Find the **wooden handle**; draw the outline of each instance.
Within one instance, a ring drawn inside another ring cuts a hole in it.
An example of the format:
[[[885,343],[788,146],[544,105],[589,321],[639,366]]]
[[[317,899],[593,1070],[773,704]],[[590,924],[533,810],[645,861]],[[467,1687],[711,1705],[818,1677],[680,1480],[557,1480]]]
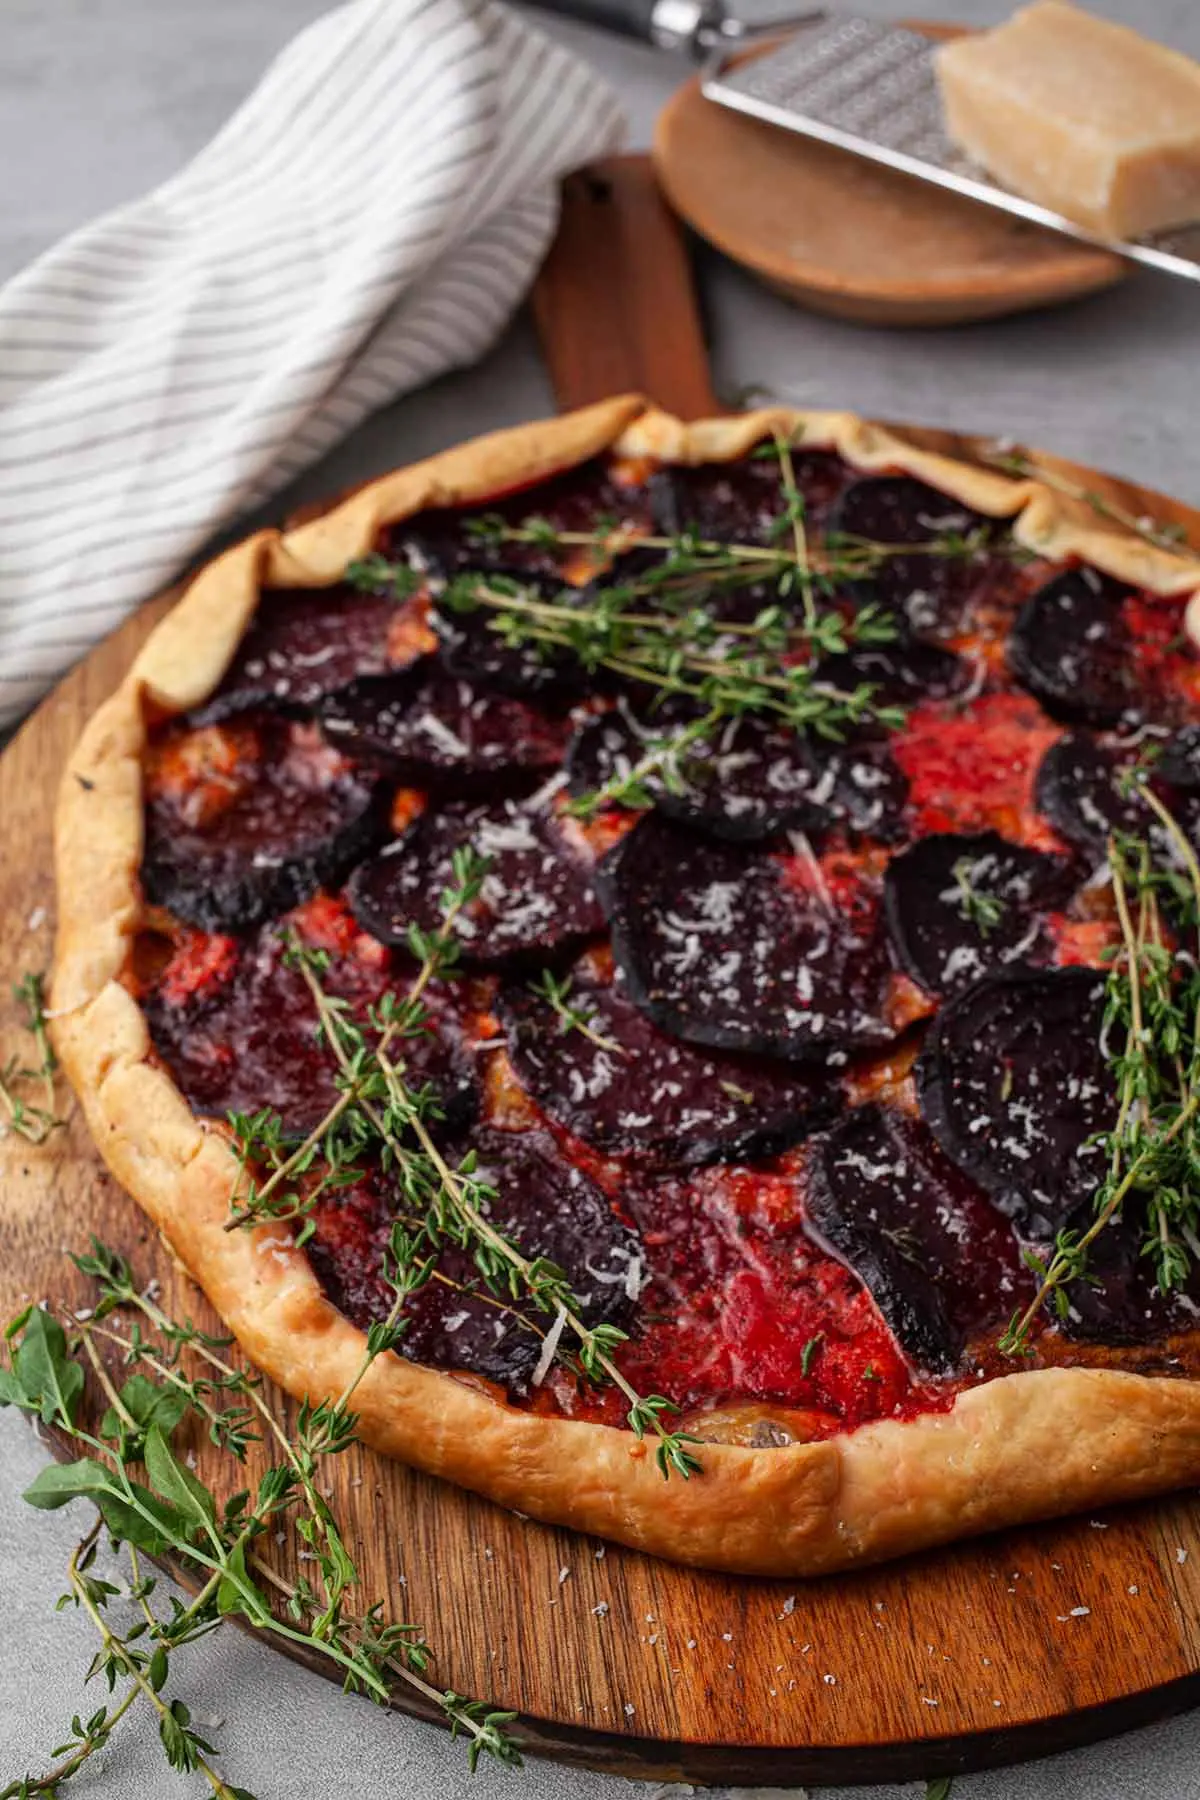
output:
[[[683,419],[695,419],[722,411],[710,384],[707,357],[683,230],[660,194],[648,156],[606,158],[566,178],[559,230],[534,287],[533,306],[540,338],[560,409],[567,410],[624,392],[637,391]]]

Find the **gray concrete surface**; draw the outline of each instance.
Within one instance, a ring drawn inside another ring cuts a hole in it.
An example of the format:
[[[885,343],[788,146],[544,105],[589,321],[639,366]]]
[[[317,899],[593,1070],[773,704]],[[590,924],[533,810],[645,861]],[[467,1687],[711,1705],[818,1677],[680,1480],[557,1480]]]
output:
[[[1141,274],[1117,291],[1056,313],[958,330],[899,335],[847,327],[793,310],[716,257],[702,257],[701,275],[718,389],[730,393],[754,381],[795,402],[841,404],[888,416],[1010,434],[1200,501],[1196,345],[1200,290]],[[321,0],[0,0],[0,281],[76,225],[166,176],[197,149],[247,91],[272,53],[322,8]],[[532,1800],[638,1800],[638,1789],[622,1782],[540,1764],[520,1778],[486,1770],[470,1782],[459,1748],[431,1729],[378,1713],[263,1651],[231,1631],[196,1649],[184,1687],[198,1719],[216,1721],[228,1778],[267,1800],[354,1800],[377,1794],[449,1800],[523,1792]],[[19,1501],[41,1455],[21,1420],[0,1414],[0,1786],[41,1762],[76,1708],[90,1711],[80,1678],[93,1650],[86,1621],[51,1611],[74,1530],[70,1514],[32,1514]],[[323,493],[476,431],[547,411],[552,403],[528,324],[522,319],[481,368],[447,380],[370,421],[280,503]],[[1200,1717],[1195,1715],[1083,1752],[1013,1770],[961,1779],[954,1800],[1200,1800]],[[164,1769],[148,1719],[132,1722],[70,1792],[100,1800],[148,1800],[205,1788]],[[629,107],[632,146],[646,143],[655,112],[680,74],[669,59],[574,27],[553,28],[611,76]],[[1200,56],[1200,9],[1193,0],[1093,0],[1093,6]],[[874,11],[986,22],[1001,15],[1001,0],[875,0]],[[864,1800],[900,1800],[918,1788],[858,1789]]]

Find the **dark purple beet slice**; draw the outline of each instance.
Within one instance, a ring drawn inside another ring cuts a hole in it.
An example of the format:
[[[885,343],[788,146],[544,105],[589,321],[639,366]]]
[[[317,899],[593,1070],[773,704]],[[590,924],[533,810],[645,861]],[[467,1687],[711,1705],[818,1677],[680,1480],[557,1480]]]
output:
[[[605,983],[576,972],[566,1002],[583,1013],[588,1033],[568,1024],[547,1000],[527,986],[510,985],[501,992],[499,1007],[514,1067],[525,1088],[549,1117],[606,1155],[630,1156],[646,1168],[688,1167],[774,1155],[832,1118],[840,1102],[834,1086],[819,1076],[772,1062],[690,1047],[659,1030],[627,997],[620,981]]]
[[[316,728],[260,713],[243,715],[233,724],[170,733],[160,741],[158,755],[185,760],[217,732],[224,744],[237,743],[236,760],[179,788],[151,774],[145,812],[145,841],[141,877],[146,898],[207,931],[249,929],[296,906],[323,885],[334,885],[378,837],[381,825],[378,780],[322,741]],[[224,782],[233,799],[219,795]]]
[[[839,783],[820,763],[820,753],[836,749],[826,743],[817,748],[792,731],[767,729],[759,720],[745,719],[721,726],[712,742],[694,741],[682,753],[669,787],[659,768],[646,773],[644,786],[662,812],[730,841],[750,841],[769,836],[788,826],[817,829]],[[622,701],[615,710],[584,722],[572,742],[567,759],[569,787],[576,796],[594,793],[613,779],[626,779],[639,764],[653,754],[654,746],[678,724],[673,712],[664,709],[644,714]]]
[[[1092,1196],[1106,1168],[1103,1149],[1087,1140],[1112,1128],[1117,1112],[1115,1082],[1101,1045],[1105,977],[1089,969],[1074,968],[1049,971],[1018,969],[990,975],[950,1003],[936,1017],[916,1068],[921,1111],[947,1153],[1031,1239],[1051,1237]]]
[[[828,518],[826,532],[836,553],[838,538],[885,545],[924,544],[948,534],[964,537],[976,532],[998,537],[1004,524],[976,512],[918,480],[901,474],[863,477],[847,488]],[[967,621],[972,599],[987,582],[992,565],[986,548],[965,556],[940,556],[918,550],[885,556],[874,572],[848,584],[858,597],[895,611],[916,635],[935,639],[956,634]]]
[[[957,993],[991,969],[1019,960],[1033,960],[1042,942],[1041,915],[1064,904],[1076,885],[1076,874],[1068,860],[1010,843],[994,832],[968,835],[938,834],[921,839],[890,861],[884,883],[884,914],[900,966],[931,995]]]
[[[909,784],[883,744],[873,742],[841,743],[768,729],[752,719],[726,727],[711,749],[699,743],[683,763],[680,791],[664,791],[656,802],[664,813],[731,841],[761,839],[788,828],[819,830],[840,824],[856,834],[890,840],[900,833]]]
[[[604,918],[584,864],[570,849],[552,815],[507,801],[480,808],[453,804],[421,814],[403,835],[353,871],[346,893],[358,922],[383,944],[404,945],[411,925],[431,933],[441,924],[440,896],[452,882],[453,853],[468,846],[489,860],[478,901],[456,919],[455,931],[467,960],[487,967],[529,957],[548,958],[603,930]]]
[[[1194,1266],[1183,1288],[1164,1293],[1157,1288],[1152,1260],[1140,1254],[1146,1235],[1144,1210],[1133,1195],[1125,1201],[1125,1217],[1111,1221],[1094,1240],[1087,1253],[1087,1277],[1067,1284],[1064,1290],[1069,1310],[1055,1321],[1063,1335],[1072,1340],[1117,1345],[1159,1344],[1173,1332],[1195,1330],[1200,1306],[1200,1272]],[[1082,1232],[1092,1222],[1092,1209],[1084,1209],[1074,1223]]]
[[[499,615],[491,606],[472,612],[460,612],[434,604],[430,620],[441,642],[441,660],[449,674],[465,679],[485,689],[523,699],[553,698],[561,704],[585,693],[589,677],[581,661],[571,651],[531,643],[510,647],[493,627]],[[560,583],[538,580],[531,590],[528,582],[523,583],[528,590],[557,600],[568,599],[579,590],[562,590]],[[486,571],[479,572],[486,581]]]
[[[715,625],[752,624],[767,607],[779,607],[789,615],[800,611],[800,596],[788,572],[781,582],[777,573],[763,577],[761,564],[720,562],[716,556],[709,558],[707,572],[700,578],[707,559],[692,557],[683,560],[687,572],[686,605],[705,607]],[[643,612],[667,610],[673,597],[677,606],[682,567],[676,553],[635,543],[595,576],[583,591],[584,601],[594,603],[603,595],[611,602],[614,592],[628,610]]]
[[[965,1347],[988,1324],[1008,1316],[1030,1285],[1011,1226],[948,1158],[922,1122],[872,1104],[852,1111],[834,1128],[815,1139],[806,1162],[805,1209],[812,1230],[859,1274],[908,1360],[932,1374],[950,1374],[960,1364]]]
[[[587,546],[480,540],[467,525],[484,517],[501,519],[510,527],[522,528],[529,519],[546,520],[556,532],[587,533],[596,531],[604,520],[608,528],[635,529],[646,525],[649,517],[646,491],[616,479],[606,461],[595,459],[534,485],[497,498],[458,508],[431,509],[391,528],[386,552],[445,579],[472,570],[558,578],[566,565],[587,557]]]
[[[884,1015],[889,973],[877,931],[864,927],[813,885],[804,886],[777,856],[711,839],[650,813],[598,865],[598,886],[610,920],[614,952],[632,999],[656,1024],[689,1042],[800,1061],[889,1042],[896,1034]]]
[[[284,962],[284,940],[278,927],[268,927],[247,941],[217,940],[213,947],[219,972],[189,993],[175,994],[170,972],[141,999],[154,1047],[195,1112],[222,1118],[233,1111],[251,1115],[267,1107],[281,1116],[287,1135],[300,1139],[319,1124],[338,1097],[336,1060],[317,1035],[317,1015],[312,995],[300,972]],[[405,1043],[403,1060],[413,1087],[433,1087],[445,1116],[445,1129],[462,1129],[475,1110],[473,1067],[445,998],[427,997],[431,1027]],[[359,1019],[390,990],[402,996],[412,981],[412,971],[393,971],[389,957],[378,963],[334,956],[322,979],[328,992],[352,1002]],[[188,953],[203,960],[203,948],[192,944]]]
[[[648,744],[670,727],[669,714],[643,715],[623,698],[612,710],[586,718],[578,726],[568,746],[565,763],[569,791],[576,797],[595,794],[611,781],[628,779],[640,759],[649,754]],[[656,796],[661,793],[662,783],[652,771],[645,776],[647,791]]]
[[[1100,726],[1113,725],[1136,707],[1140,691],[1121,605],[1129,589],[1088,566],[1052,578],[1028,599],[1020,611],[1008,641],[1008,661],[1015,678],[1057,719]]]
[[[1064,839],[1086,855],[1096,869],[1104,865],[1111,835],[1125,835],[1149,843],[1157,866],[1185,876],[1184,862],[1175,837],[1125,779],[1135,767],[1139,752],[1138,745],[1099,742],[1086,732],[1068,732],[1047,751],[1038,770],[1035,791],[1036,804]],[[1200,846],[1200,794],[1169,786],[1162,781],[1163,761],[1153,763],[1149,783],[1193,846]],[[1180,921],[1177,898],[1164,888],[1159,899],[1168,915]]]
[[[748,718],[724,725],[711,743],[696,742],[681,757],[674,785],[668,787],[657,770],[646,774],[645,787],[662,813],[732,842],[761,840],[789,828],[817,831],[839,824],[858,834],[890,840],[900,832],[909,784],[883,744],[871,741],[843,744],[765,727],[760,721]],[[622,700],[616,709],[586,721],[578,730],[567,755],[569,789],[578,796],[596,792],[612,779],[625,779],[675,721],[670,709],[643,714]]]
[[[1190,794],[1200,793],[1200,725],[1187,725],[1176,731],[1163,747],[1162,753],[1154,765],[1154,772],[1161,779],[1180,792]]]
[[[266,591],[261,597],[251,624],[213,697],[192,718],[197,723],[211,722],[256,705],[304,714],[324,698],[362,675],[382,674],[398,661],[389,650],[389,637],[399,612],[393,599],[340,586],[313,590]]]
[[[1109,837],[1115,832],[1144,833],[1151,823],[1149,811],[1134,793],[1122,794],[1119,777],[1130,767],[1135,752],[1122,753],[1114,746],[1102,744],[1085,731],[1066,732],[1044,755],[1036,777],[1035,796],[1037,807],[1066,841],[1090,856],[1103,858]]]
[[[655,530],[673,538],[692,531],[702,540],[767,545],[785,541],[778,524],[785,511],[779,459],[771,454],[751,455],[734,462],[663,468],[651,478],[650,492]],[[791,453],[795,483],[806,504],[806,520],[810,527],[819,527],[849,475],[846,466],[833,452],[796,450]]]
[[[480,1129],[469,1142],[478,1155],[477,1175],[499,1191],[490,1218],[530,1258],[544,1256],[565,1270],[588,1326],[606,1322],[629,1328],[644,1277],[640,1242],[635,1232],[618,1220],[605,1194],[560,1155],[550,1135],[539,1131],[512,1134]],[[405,1305],[409,1323],[400,1348],[409,1359],[446,1369],[470,1371],[504,1387],[513,1398],[528,1398],[550,1316],[515,1303],[537,1326],[537,1331],[486,1299],[469,1254],[447,1247],[439,1257],[438,1270],[458,1287],[433,1279]],[[361,1329],[386,1316],[394,1296],[380,1273],[396,1198],[387,1177],[379,1175],[331,1198],[321,1206],[308,1251],[320,1279],[334,1303]],[[562,1350],[572,1349],[572,1337],[563,1334]]]
[[[431,658],[412,668],[390,676],[364,678],[330,699],[322,709],[323,726],[330,740],[380,765],[400,780],[434,785],[451,781],[460,793],[464,784],[520,786],[536,774],[559,766],[572,728],[568,722],[511,697],[486,693],[448,674]]]
[[[664,788],[657,798],[656,805],[669,816],[730,841],[750,841],[770,836],[787,827],[818,829],[824,816],[836,811],[845,781],[839,779],[842,747],[811,742],[793,731],[769,729],[760,720],[746,719],[726,722],[710,743],[698,742],[688,749],[680,764],[678,788]]]
[[[971,665],[947,649],[904,635],[894,641],[875,646],[861,646],[824,660],[819,671],[822,682],[849,692],[866,682],[874,689],[873,701],[878,705],[912,706],[922,700],[947,698],[962,692],[971,680]]]

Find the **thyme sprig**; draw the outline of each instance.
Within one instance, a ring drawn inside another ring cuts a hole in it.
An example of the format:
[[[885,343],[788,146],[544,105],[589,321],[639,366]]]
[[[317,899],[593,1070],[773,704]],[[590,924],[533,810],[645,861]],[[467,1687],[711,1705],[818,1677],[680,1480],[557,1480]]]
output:
[[[626,1051],[620,1044],[596,1031],[592,1023],[594,1008],[586,998],[572,997],[573,980],[571,976],[557,977],[551,969],[544,969],[529,985],[531,991],[548,1003],[559,1019],[561,1033],[576,1031],[601,1049],[625,1057]]]
[[[964,855],[955,861],[951,872],[954,883],[955,902],[964,921],[974,924],[985,938],[1000,924],[1006,910],[1006,903],[1001,895],[989,891],[977,885],[975,876],[976,860],[969,855]]]
[[[865,681],[843,688],[821,674],[821,663],[852,648],[892,642],[898,631],[892,615],[869,603],[847,618],[834,602],[845,573],[867,567],[858,551],[832,564],[810,553],[803,524],[803,504],[785,454],[780,528],[791,534],[789,547],[709,543],[686,536],[676,539],[640,538],[637,543],[669,550],[661,562],[632,576],[548,595],[504,575],[465,575],[449,582],[438,603],[452,613],[488,612],[488,626],[508,648],[570,653],[592,674],[603,670],[645,687],[660,705],[666,699],[697,711],[695,720],[665,722],[662,731],[647,736],[635,767],[570,804],[574,815],[589,816],[605,806],[643,807],[651,803],[653,778],[677,792],[683,784],[686,755],[699,752],[726,722],[753,717],[782,729],[838,740],[868,721],[893,728],[903,722],[903,709],[877,702],[877,686]],[[498,542],[537,542],[561,550],[586,544],[599,561],[626,543],[620,534],[561,532],[535,520],[520,528],[483,518],[476,529]],[[741,587],[766,581],[776,593],[750,620],[728,616],[720,604]],[[375,591],[393,584],[398,567],[373,555],[347,569],[348,582]],[[788,601],[799,589],[803,616],[796,620]]]
[[[874,573],[893,556],[969,559],[991,543],[978,533],[947,533],[923,543],[878,543],[848,534],[811,543],[789,439],[778,432],[754,454],[773,459],[779,470],[779,505],[763,542],[716,542],[691,529],[672,536],[630,530],[614,519],[599,519],[591,530],[559,529],[547,519],[533,516],[516,525],[497,513],[466,521],[467,533],[482,547],[533,547],[583,562],[592,578],[585,589],[564,583],[557,594],[511,574],[467,572],[444,583],[436,602],[446,612],[487,614],[487,626],[509,649],[572,655],[592,674],[605,670],[695,711],[695,720],[665,722],[662,731],[646,738],[636,767],[570,805],[576,815],[588,816],[606,805],[648,806],[655,780],[676,792],[685,782],[685,753],[698,754],[724,724],[751,716],[778,728],[839,740],[863,723],[902,725],[903,709],[880,703],[875,683],[838,687],[822,666],[853,648],[888,643],[899,634],[895,616],[873,603],[859,604],[847,617],[846,586]],[[373,553],[349,566],[346,581],[365,590],[407,594],[412,591],[412,570]],[[770,596],[752,619],[732,615],[727,602],[748,587]],[[630,568],[622,553],[632,549],[659,552],[658,561]]]
[[[838,738],[850,727],[869,721],[897,726],[904,718],[900,708],[874,705],[875,686],[867,681],[846,690],[821,677],[816,656],[840,655],[853,645],[888,643],[897,635],[894,620],[874,606],[865,606],[850,620],[831,610],[798,625],[777,602],[764,606],[750,623],[726,617],[700,601],[696,592],[656,590],[663,610],[649,613],[628,605],[630,585],[591,590],[589,597],[541,597],[499,577],[461,576],[449,585],[441,602],[456,611],[492,610],[492,627],[510,647],[538,646],[570,650],[591,673],[603,669],[712,710],[722,719],[758,714],[773,722]]]
[[[1049,1255],[1027,1257],[1040,1283],[1025,1312],[1015,1315],[999,1344],[1007,1355],[1026,1350],[1033,1322],[1048,1302],[1060,1319],[1068,1315],[1068,1283],[1089,1279],[1089,1252],[1103,1231],[1122,1216],[1126,1201],[1135,1194],[1146,1211],[1141,1254],[1150,1260],[1160,1293],[1175,1291],[1188,1279],[1200,1227],[1200,860],[1179,823],[1148,784],[1143,771],[1136,772],[1128,791],[1137,794],[1154,816],[1154,827],[1143,836],[1116,834],[1109,840],[1108,853],[1121,940],[1106,981],[1102,1042],[1119,1035],[1122,1047],[1111,1059],[1119,1097],[1114,1128],[1097,1140],[1106,1153],[1106,1172],[1095,1196],[1093,1216],[1086,1229],[1061,1230]],[[1173,949],[1163,920],[1164,896],[1181,942]]]
[[[239,1173],[226,1231],[256,1222],[300,1220],[296,1242],[306,1242],[314,1227],[313,1211],[322,1193],[358,1179],[371,1139],[361,1106],[364,1094],[377,1080],[365,1036],[336,1080],[337,1099],[299,1145],[289,1149],[284,1123],[270,1108],[253,1115],[231,1114],[230,1123],[239,1158]],[[440,899],[441,922],[434,933],[411,930],[408,943],[420,966],[403,999],[390,995],[378,1020],[377,1054],[386,1054],[394,1043],[414,1040],[429,1026],[423,997],[432,981],[452,975],[460,954],[454,928],[460,915],[479,897],[487,862],[463,847],[452,858],[451,882]],[[328,954],[305,946],[292,933],[284,955],[290,964],[303,971],[328,967]],[[328,1010],[347,1020],[349,1003],[326,996]],[[421,1102],[427,1112],[434,1109],[433,1095],[426,1092]]]
[[[41,972],[27,972],[13,988],[13,997],[22,1011],[25,1030],[32,1039],[36,1061],[29,1065],[18,1052],[10,1055],[0,1067],[0,1102],[8,1116],[7,1125],[0,1125],[0,1130],[8,1129],[35,1144],[42,1144],[64,1123],[57,1111],[55,1080],[56,1058],[49,1040],[45,1009],[44,978]],[[30,1097],[31,1090],[39,1096],[36,1100]]]
[[[404,1060],[391,1052],[424,1031],[430,1022],[422,999],[430,982],[454,973],[460,954],[454,922],[479,894],[488,862],[464,846],[454,854],[451,882],[440,898],[441,923],[434,933],[410,929],[408,945],[419,962],[418,975],[403,997],[389,991],[361,1023],[349,1001],[326,988],[329,953],[290,937],[286,956],[310,989],[320,1037],[336,1060],[338,1098],[298,1150],[271,1164],[265,1181],[255,1175],[257,1161],[277,1155],[284,1129],[276,1114],[233,1119],[240,1162],[227,1229],[278,1220],[297,1222],[296,1241],[304,1242],[314,1228],[313,1210],[330,1185],[359,1178],[375,1159],[396,1185],[403,1213],[393,1224],[384,1272],[395,1294],[387,1316],[370,1327],[362,1367],[333,1412],[338,1416],[372,1360],[401,1342],[408,1298],[438,1274],[437,1260],[448,1246],[468,1255],[487,1297],[513,1310],[526,1304],[555,1321],[555,1357],[593,1385],[615,1384],[627,1403],[627,1422],[638,1438],[653,1435],[660,1472],[688,1477],[699,1470],[689,1434],[669,1429],[664,1420],[679,1410],[665,1395],[640,1396],[612,1358],[627,1334],[608,1322],[589,1327],[564,1271],[546,1257],[528,1257],[492,1221],[499,1193],[480,1173],[473,1150],[455,1162],[444,1152],[433,1129],[442,1113],[432,1087],[415,1088],[406,1080]],[[565,1326],[570,1345],[559,1348]]]
[[[218,1800],[254,1800],[245,1790],[228,1784],[213,1765],[214,1749],[196,1730],[184,1700],[168,1696],[177,1652],[237,1615],[267,1633],[314,1650],[337,1667],[346,1688],[384,1703],[402,1681],[440,1708],[456,1735],[466,1735],[471,1768],[483,1754],[513,1765],[521,1760],[506,1728],[514,1718],[425,1679],[432,1654],[417,1626],[385,1618],[380,1604],[356,1612],[346,1598],[359,1576],[331,1507],[318,1488],[326,1460],[354,1442],[354,1416],[347,1410],[357,1377],[334,1405],[301,1407],[294,1437],[266,1398],[259,1377],[227,1360],[218,1338],[171,1319],[136,1285],[125,1261],[93,1238],[91,1255],[73,1259],[96,1283],[98,1302],[89,1312],[61,1319],[48,1309],[30,1308],[8,1326],[9,1358],[0,1368],[0,1401],[38,1415],[83,1452],[76,1462],[44,1468],[25,1495],[33,1506],[52,1510],[82,1497],[96,1506],[98,1516],[72,1556],[62,1605],[77,1605],[93,1622],[102,1641],[88,1678],[100,1676],[121,1699],[71,1723],[71,1738],[51,1752],[52,1770],[8,1785],[0,1800],[56,1793],[104,1744],[139,1700],[156,1713],[163,1752],[172,1769],[201,1774]],[[253,1437],[244,1427],[251,1416],[280,1458],[261,1472],[256,1486],[221,1504],[172,1442],[182,1430],[202,1428],[240,1457]],[[143,1573],[141,1555],[175,1558],[199,1585],[188,1605],[172,1596],[167,1610],[153,1603],[157,1584]],[[313,1572],[294,1585],[269,1566],[257,1549],[265,1535],[291,1527]],[[102,1526],[126,1555],[129,1572],[123,1587],[94,1569]],[[87,1376],[96,1381],[108,1406],[94,1431],[81,1421]],[[119,1348],[128,1375],[119,1387],[99,1354],[100,1345]],[[135,1608],[134,1624],[120,1627],[112,1611],[117,1601]]]
[[[545,1257],[529,1257],[491,1221],[500,1197],[495,1187],[480,1174],[474,1150],[453,1164],[430,1131],[431,1108],[405,1086],[400,1068],[378,1041],[373,1048],[346,1005],[326,993],[321,983],[321,955],[300,947],[297,962],[314,998],[323,1031],[348,1080],[358,1080],[359,1107],[374,1133],[386,1166],[397,1180],[403,1200],[423,1221],[413,1237],[393,1232],[389,1278],[397,1288],[397,1302],[380,1332],[399,1336],[404,1298],[425,1280],[439,1252],[448,1244],[469,1253],[486,1289],[495,1297],[528,1303],[570,1333],[574,1350],[555,1348],[555,1356],[593,1385],[615,1385],[627,1403],[627,1423],[639,1441],[649,1433],[657,1439],[655,1457],[664,1479],[674,1472],[686,1480],[702,1467],[688,1446],[697,1441],[691,1434],[668,1429],[663,1420],[680,1409],[664,1395],[639,1395],[612,1356],[629,1335],[608,1322],[589,1327],[582,1318],[583,1307],[562,1269]],[[386,997],[374,1022],[383,1027],[389,1018]],[[369,1070],[374,1080],[351,1072]]]
[[[1183,526],[1177,523],[1165,524],[1148,516],[1137,514],[1093,489],[1032,458],[1027,452],[1014,445],[997,446],[985,459],[996,469],[1016,477],[1033,479],[1075,501],[1085,505],[1098,516],[1104,518],[1156,548],[1178,555],[1195,554]]]

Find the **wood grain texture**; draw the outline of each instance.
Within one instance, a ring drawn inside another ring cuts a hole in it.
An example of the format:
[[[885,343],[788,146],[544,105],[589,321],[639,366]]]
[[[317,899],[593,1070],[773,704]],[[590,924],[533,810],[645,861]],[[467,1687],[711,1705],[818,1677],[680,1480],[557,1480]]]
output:
[[[362,1570],[364,1599],[383,1598],[398,1616],[421,1621],[438,1654],[436,1679],[521,1712],[520,1739],[528,1749],[630,1774],[706,1782],[815,1783],[928,1776],[1064,1749],[1200,1700],[1200,1507],[1189,1497],[1014,1533],[885,1568],[803,1585],[685,1571],[525,1520],[357,1449],[334,1463],[335,1497]],[[217,1321],[136,1208],[104,1171],[76,1114],[41,1151],[12,1138],[0,1141],[0,1318],[41,1297],[85,1305],[88,1292],[64,1256],[96,1231],[162,1287],[163,1305],[213,1329]],[[50,813],[58,777],[83,722],[114,686],[167,601],[146,608],[75,671],[0,757],[0,809],[7,851],[0,861],[0,931],[10,975],[48,963],[52,932]],[[579,321],[558,309],[566,278],[560,258],[538,307],[564,405],[594,398],[595,363],[562,351]],[[1124,507],[1181,525],[1200,542],[1200,513],[1138,488],[1046,459]],[[700,361],[687,379],[698,397],[706,380],[691,293],[680,289],[681,337]],[[198,1470],[222,1494],[244,1484],[238,1470],[198,1441]],[[921,444],[969,458],[977,440],[933,431],[910,432]],[[643,373],[653,360],[643,339],[636,360],[653,398],[665,404],[672,394]],[[614,366],[612,387],[635,386],[638,370]],[[639,194],[620,229],[648,218]],[[624,317],[653,318],[631,301]]]
[[[558,403],[563,411],[630,390],[650,395],[664,409],[685,420],[711,416],[723,410],[713,394],[683,234],[663,200],[648,157],[622,156],[603,160],[566,178],[559,231],[536,284],[532,305]]]
[[[902,326],[947,325],[1061,303],[1112,285],[1128,272],[1122,259],[835,148],[706,101],[698,74],[678,91],[660,115],[653,146],[656,168],[671,205],[699,234],[789,298],[816,310],[864,324]],[[947,28],[919,27],[934,36],[954,35]]]

